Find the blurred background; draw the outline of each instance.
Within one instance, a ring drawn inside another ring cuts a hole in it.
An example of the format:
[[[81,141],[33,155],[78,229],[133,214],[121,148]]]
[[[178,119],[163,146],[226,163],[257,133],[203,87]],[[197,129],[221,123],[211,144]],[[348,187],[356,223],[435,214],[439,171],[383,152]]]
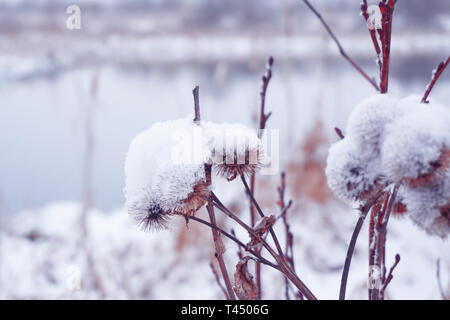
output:
[[[286,171],[289,197],[295,203],[289,213],[296,240],[296,259],[300,276],[320,298],[337,299],[340,274],[346,248],[357,214],[352,207],[334,199],[327,187],[323,172],[328,146],[337,139],[333,127],[344,128],[348,114],[360,100],[376,92],[340,55],[336,47],[317,19],[300,0],[161,0],[119,1],[0,0],[0,298],[181,298],[224,298],[210,268],[212,242],[209,229],[192,225],[188,229],[176,218],[168,231],[146,235],[130,222],[123,207],[124,161],[130,139],[156,122],[179,118],[193,113],[192,88],[199,84],[202,119],[222,122],[240,122],[256,128],[262,74],[269,55],[274,57],[273,77],[268,89],[266,107],[273,112],[267,127],[280,130],[281,170]],[[391,52],[390,95],[400,98],[411,94],[422,95],[434,68],[450,51],[450,1],[400,0],[395,8]],[[450,243],[428,236],[405,220],[392,221],[388,242],[388,263],[398,251],[403,259],[387,294],[387,298],[439,299],[449,295]],[[323,15],[350,56],[371,75],[377,77],[376,56],[357,1],[344,0],[336,1],[312,0],[313,4]],[[365,280],[367,272],[367,236],[362,234],[350,275],[350,298],[366,298]],[[257,178],[257,197],[268,212],[276,211],[278,176]],[[217,185],[223,200],[247,218],[248,205],[239,183]],[[282,277],[267,269],[262,298],[285,299]],[[432,92],[431,97],[447,105],[450,98],[450,73],[447,69]],[[81,8],[81,29],[67,29],[67,8],[72,3]],[[237,259],[234,243],[226,243],[230,274]],[[232,227],[223,219],[224,228]]]

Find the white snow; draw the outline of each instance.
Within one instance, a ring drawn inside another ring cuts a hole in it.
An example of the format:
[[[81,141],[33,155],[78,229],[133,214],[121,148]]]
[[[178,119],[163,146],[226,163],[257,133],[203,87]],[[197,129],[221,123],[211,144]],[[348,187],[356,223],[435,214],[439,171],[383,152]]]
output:
[[[328,185],[335,194],[342,199],[352,201],[357,199],[361,199],[362,195],[371,191],[374,187],[376,179],[380,177],[379,163],[373,158],[368,157],[365,153],[361,152],[360,146],[352,140],[346,137],[346,138],[334,144],[330,147],[329,154],[327,159],[326,174],[328,178]]]

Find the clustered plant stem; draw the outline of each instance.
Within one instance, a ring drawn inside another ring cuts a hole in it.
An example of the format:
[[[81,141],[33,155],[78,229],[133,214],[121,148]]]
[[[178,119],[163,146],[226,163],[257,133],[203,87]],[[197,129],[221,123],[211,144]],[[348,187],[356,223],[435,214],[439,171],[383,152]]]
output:
[[[254,256],[253,260],[259,265],[262,263],[272,267],[279,271],[296,286],[301,294],[310,299],[317,299],[314,295],[300,279],[293,269],[293,266],[285,256],[282,249],[279,241],[271,225],[269,227],[269,232],[276,247],[276,251],[267,243],[263,235],[259,234],[253,229],[254,225],[254,220],[251,227],[248,225],[222,203],[212,190],[208,195],[210,196],[204,199],[207,203],[207,208],[210,220],[210,223],[194,216],[182,214],[188,222],[191,219],[207,226],[211,228],[215,247],[215,253],[226,289],[226,295],[227,299],[234,300],[236,299],[223,257],[224,247],[221,237],[223,235],[232,240],[248,252]],[[214,206],[237,223],[248,232],[250,238],[257,242],[258,246],[253,246],[245,245],[233,235],[228,233],[217,226],[214,210]],[[266,217],[254,196],[252,191],[248,185],[243,172],[239,168],[239,173],[243,184],[252,204],[262,219]],[[200,121],[199,94],[199,87],[197,86],[193,89],[195,117],[193,122]],[[267,74],[263,78],[262,98],[264,96],[271,76],[271,67],[273,63],[273,58],[269,59]],[[211,165],[205,165],[205,174],[207,183],[212,184]],[[261,252],[261,247],[265,248],[276,262],[275,264],[262,257]],[[265,127],[265,121],[270,115],[264,115],[264,99],[262,99],[262,111],[265,119],[261,125]],[[217,273],[213,266],[212,268],[217,281]],[[285,215],[287,207],[282,211],[281,215]]]
[[[399,185],[395,185],[392,192],[383,190],[388,186],[379,187],[379,192],[373,197],[367,201],[361,209],[361,214],[355,226],[347,252],[342,275],[339,295],[339,299],[344,300],[345,296],[349,269],[357,238],[367,215],[370,211],[369,238],[369,287],[368,291],[369,295],[369,299],[374,300],[383,299],[385,290],[392,277],[392,271],[398,263],[399,259],[389,273],[386,279],[385,256],[385,251],[387,230],[387,226],[391,212],[394,206]],[[318,11],[310,4],[308,0],[304,0],[305,3],[318,18],[338,47],[341,55],[351,63],[353,67],[381,93],[387,93],[388,89],[390,55],[392,28],[392,21],[396,0],[381,0],[378,5],[381,15],[381,26],[372,25],[369,19],[367,0],[363,0],[361,4],[361,13],[366,22],[377,57],[377,61],[380,74],[379,86],[347,55],[339,41]],[[448,58],[445,65],[444,61],[439,65],[427,90],[422,101],[424,103],[435,82],[448,63]],[[372,272],[376,267],[380,272],[380,279],[380,283],[376,282],[375,286],[371,285],[374,280]],[[334,128],[340,139],[344,139],[344,135],[339,128]]]
[[[440,62],[439,64],[433,72],[431,81],[430,82],[427,86],[423,97],[421,100],[422,103],[428,103],[427,99],[436,82],[447,66],[449,65],[450,61],[450,56],[448,56],[446,60]]]

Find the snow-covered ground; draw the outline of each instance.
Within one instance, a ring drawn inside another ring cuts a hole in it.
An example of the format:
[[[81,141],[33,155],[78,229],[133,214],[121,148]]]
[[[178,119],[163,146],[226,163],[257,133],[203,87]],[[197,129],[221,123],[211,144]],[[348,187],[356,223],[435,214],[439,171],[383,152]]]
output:
[[[17,214],[12,221],[2,221],[8,228],[1,232],[0,298],[35,299],[94,299],[98,298],[115,299],[223,299],[223,294],[217,285],[209,265],[213,255],[213,245],[210,230],[191,221],[187,230],[183,218],[173,218],[168,230],[151,233],[141,232],[123,208],[107,213],[96,210],[89,211],[88,238],[81,239],[79,227],[80,205],[68,202],[52,203],[35,211],[28,210]],[[289,218],[294,235],[296,268],[300,277],[320,299],[334,299],[338,297],[340,279],[346,248],[357,214],[341,204],[334,203],[326,207],[314,205],[296,206],[290,211]],[[440,260],[441,284],[447,292],[450,279],[449,243],[435,237],[430,237],[416,227],[407,219],[399,220],[392,219],[389,228],[387,250],[387,267],[392,264],[396,253],[401,254],[401,260],[394,272],[394,277],[386,292],[386,299],[441,299],[438,286],[437,261]],[[350,272],[347,295],[351,299],[367,299],[367,231],[360,235]],[[266,267],[263,271],[263,299],[284,299],[284,281],[279,273]],[[225,239],[225,256],[230,274],[234,273],[234,267],[237,262],[237,246],[232,242]],[[87,249],[94,263],[88,264],[82,241],[87,242]],[[245,233],[237,229],[237,235],[246,240]],[[282,233],[283,225],[277,225],[275,230]],[[207,218],[204,212],[198,212],[198,216]]]

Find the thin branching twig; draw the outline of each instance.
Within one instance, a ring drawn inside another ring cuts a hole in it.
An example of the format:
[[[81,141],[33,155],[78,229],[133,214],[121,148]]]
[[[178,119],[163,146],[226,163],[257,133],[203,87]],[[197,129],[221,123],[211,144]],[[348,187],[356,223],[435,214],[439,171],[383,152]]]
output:
[[[427,99],[430,93],[438,79],[450,62],[450,55],[445,61],[441,61],[432,74],[432,78],[430,82],[427,86],[423,97],[421,100],[422,103],[428,103]]]
[[[393,265],[390,269],[386,279],[384,282],[382,289],[381,287],[380,295],[380,299],[383,300],[384,300],[385,295],[385,291],[388,285],[391,281],[393,278],[393,272],[396,267],[400,261],[400,255],[398,254],[396,254],[395,259],[395,261]]]
[[[371,84],[377,91],[381,91],[379,87],[373,79],[367,75],[364,71],[354,60],[350,58],[343,48],[339,41],[319,12],[314,8],[308,0],[303,0],[305,3],[309,8],[317,17],[320,21],[326,30],[337,46],[341,55]]]

